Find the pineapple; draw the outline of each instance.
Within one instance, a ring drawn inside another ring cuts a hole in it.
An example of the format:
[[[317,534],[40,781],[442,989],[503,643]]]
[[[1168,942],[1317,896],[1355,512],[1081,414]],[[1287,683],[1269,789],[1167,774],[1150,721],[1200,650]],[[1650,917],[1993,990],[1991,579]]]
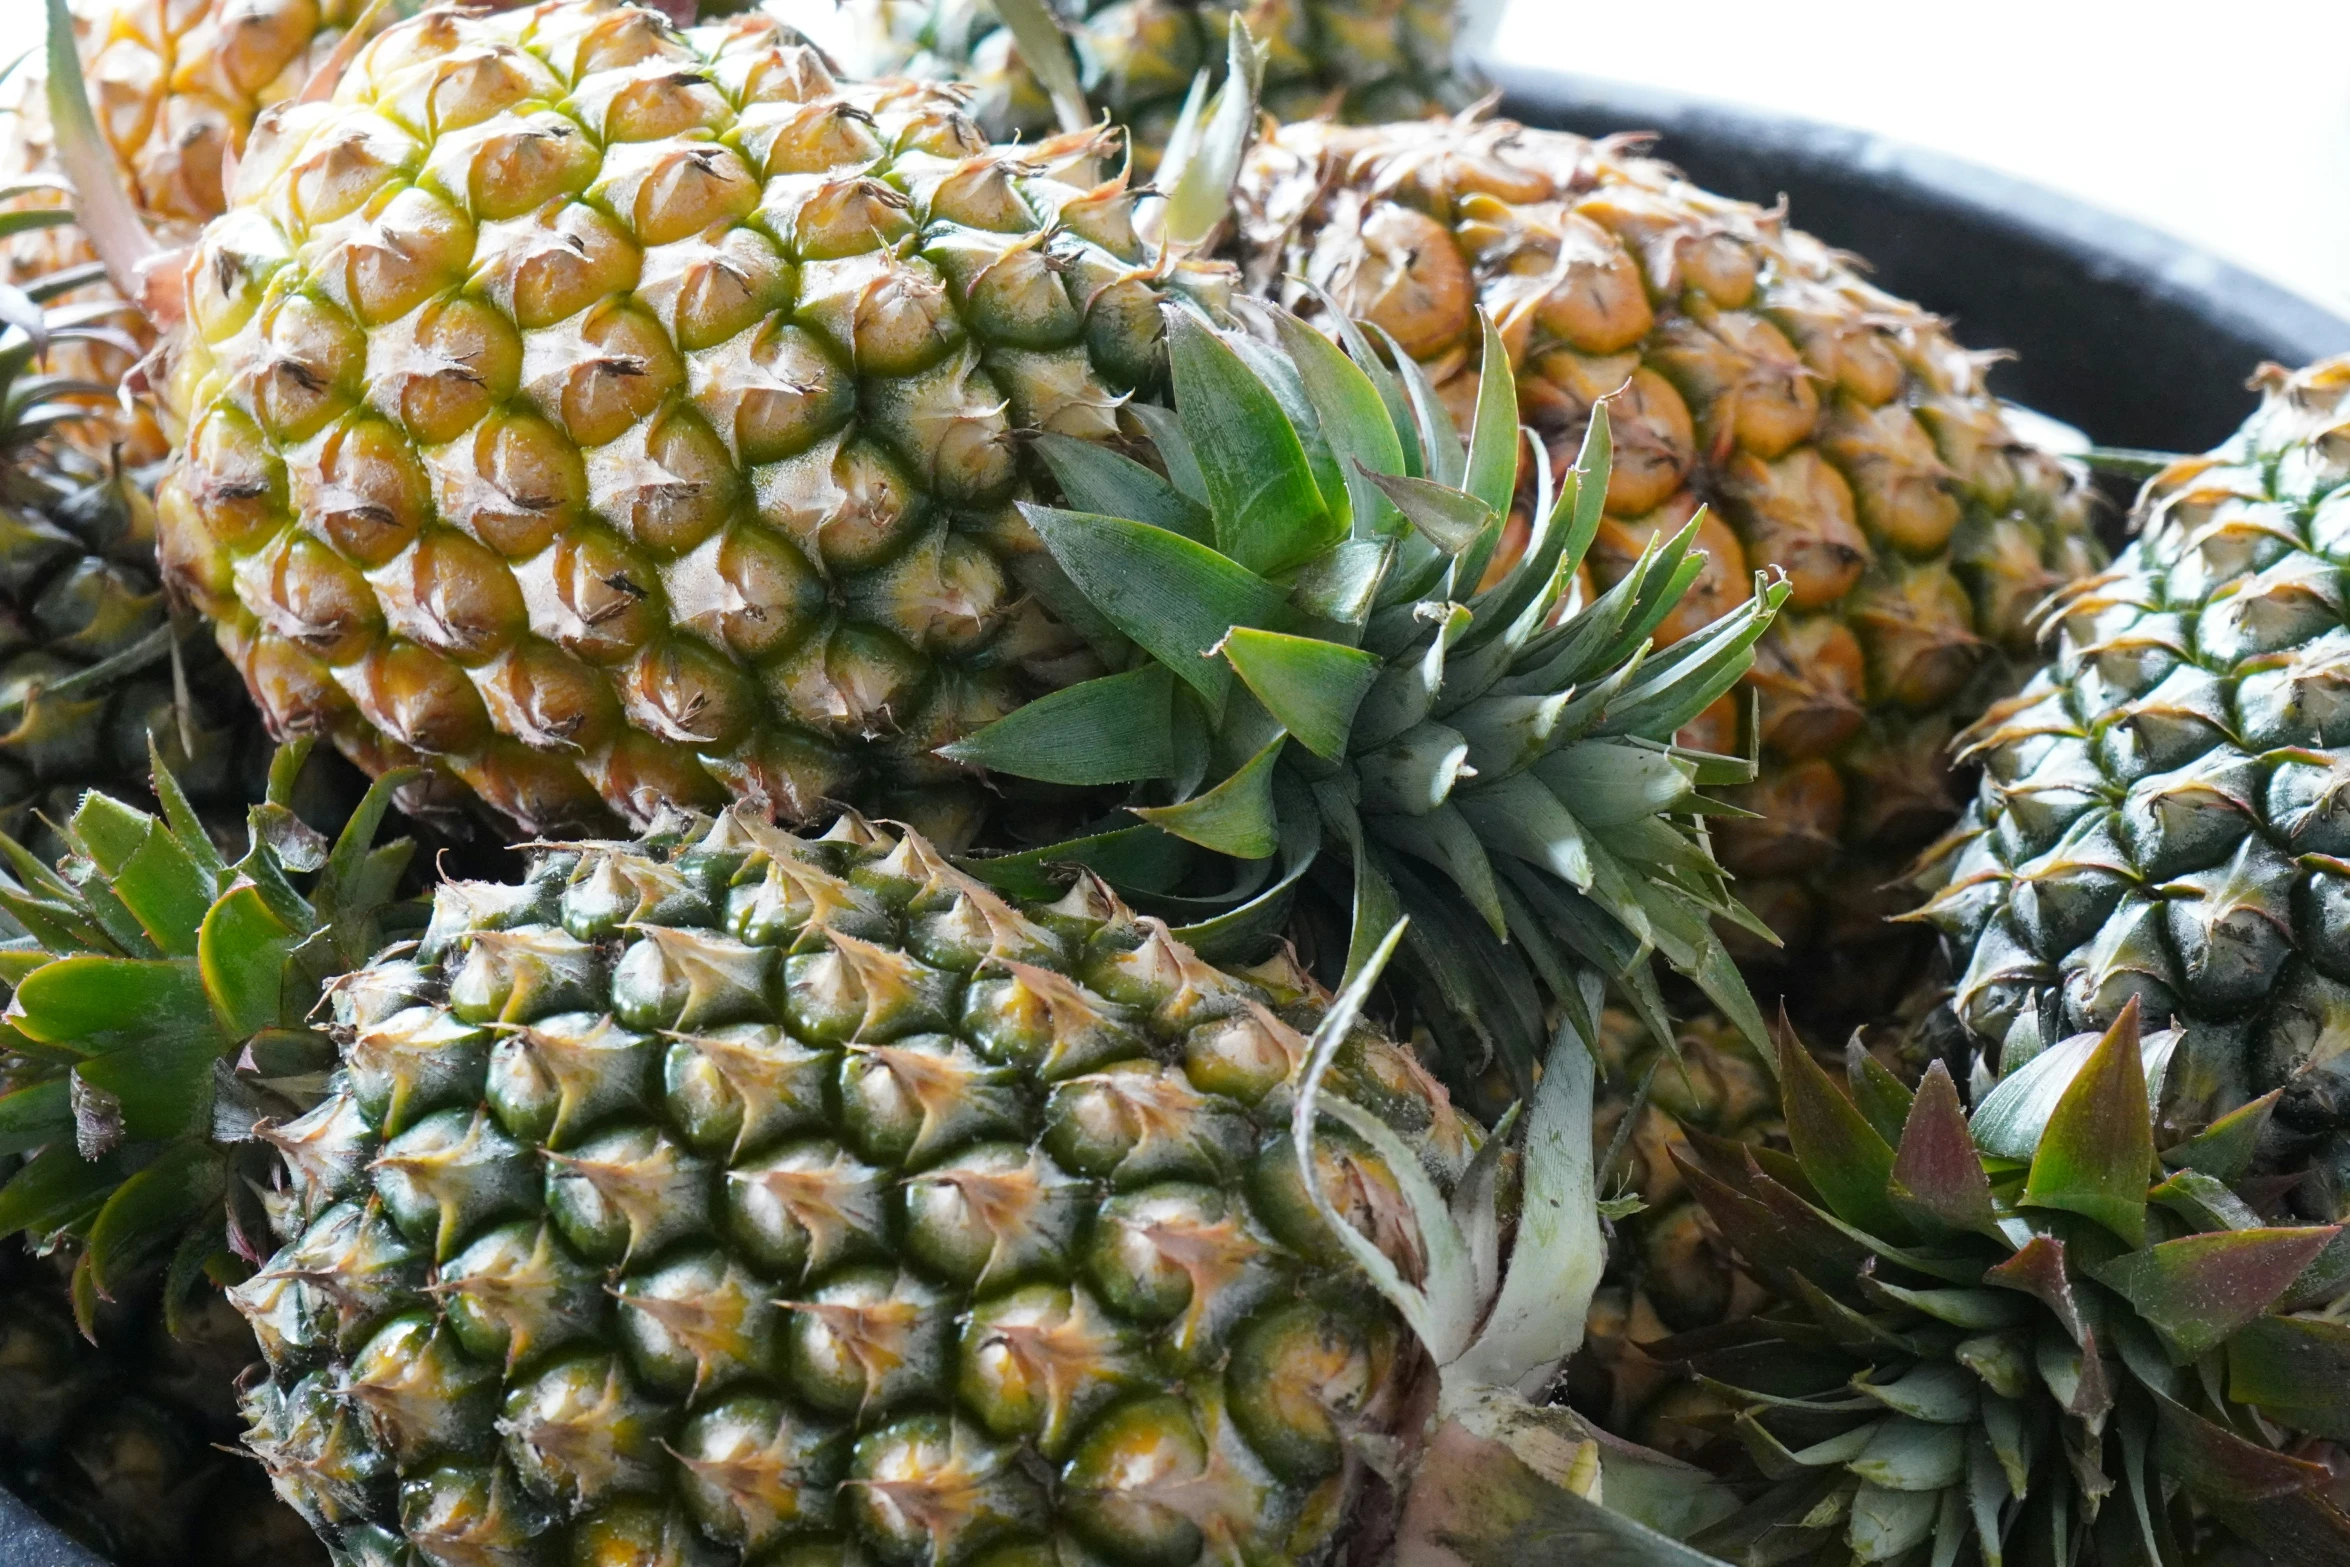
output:
[[[1599,1046],[1600,1094],[1594,1120],[1594,1153],[1616,1152],[1618,1162],[1600,1171],[1607,1188],[1638,1200],[1639,1209],[1615,1221],[1609,1278],[1597,1298],[1571,1396],[1609,1429],[1663,1451],[1679,1451],[1691,1445],[1684,1427],[1690,1410],[1706,1396],[1648,1356],[1645,1345],[1747,1315],[1768,1299],[1687,1187],[1673,1158],[1694,1132],[1731,1144],[1785,1145],[1775,1083],[1767,1059],[1719,1013],[1701,1012],[1680,1024],[1666,1047],[1628,1010],[1610,1007],[1602,1016]],[[1628,1128],[1622,1123],[1637,1104],[1640,1117]]]
[[[207,230],[188,273],[190,330],[171,377],[186,439],[158,497],[166,571],[203,611],[280,732],[326,733],[371,770],[422,760],[531,833],[646,822],[662,802],[715,808],[733,794],[802,820],[843,790],[958,843],[974,831],[980,798],[967,773],[932,750],[1096,663],[1044,610],[1056,575],[1010,502],[1022,486],[1021,431],[1108,439],[1158,356],[1162,300],[1224,292],[1226,271],[1161,255],[1135,237],[1135,190],[1098,174],[1108,132],[1015,149],[988,145],[946,89],[910,83],[842,84],[780,25],[757,16],[680,36],[647,10],[578,0],[495,17],[439,12],[393,28],[361,51],[329,102],[291,107],[248,147],[232,212]]]
[[[69,300],[96,272],[82,266],[30,282],[23,292],[40,311],[44,342],[35,343],[22,319],[0,331],[0,595],[0,832],[54,847],[36,812],[62,822],[83,787],[101,786],[136,792],[157,745],[200,806],[211,812],[233,805],[268,756],[257,718],[201,632],[177,631],[156,573],[156,516],[147,495],[114,454],[95,455],[60,438],[85,418],[70,372],[57,367],[77,348],[107,343],[121,307]]]
[[[1718,824],[1715,839],[1744,896],[1787,943],[1792,1000],[1826,1012],[1872,1012],[1898,995],[1900,962],[1884,952],[1884,882],[1959,810],[1946,752],[1956,727],[2013,678],[2008,661],[2029,650],[2031,606],[2097,560],[2079,476],[2017,435],[1984,387],[1982,361],[1956,347],[1939,321],[1865,283],[1845,260],[1769,212],[1696,189],[1622,139],[1600,142],[1476,117],[1360,129],[1315,122],[1276,129],[1251,154],[1240,177],[1236,243],[1246,283],[1311,313],[1330,308],[1375,324],[1459,415],[1477,394],[1480,305],[1501,329],[1527,421],[1561,461],[1575,450],[1594,405],[1608,398],[1618,444],[1605,525],[1591,557],[1601,585],[1706,503],[1706,573],[1659,638],[1695,631],[1744,597],[1754,568],[1783,567],[1793,596],[1759,651],[1747,686],[1698,725],[1706,749],[1738,751],[1743,704],[1758,700],[1762,777],[1733,797],[1757,815]]]
[[[1793,1157],[1699,1145],[1683,1172],[1725,1236],[1778,1288],[1785,1305],[1742,1323],[1657,1347],[1733,1404],[1751,1501],[1691,1542],[1735,1563],[2072,1562],[2088,1567],[2210,1559],[2228,1536],[2270,1562],[2316,1566],[2350,1560],[2350,1513],[2342,1509],[2332,1440],[2350,1430],[2350,1341],[2340,1317],[2350,1273],[2340,1262],[2339,1225],[2268,1224],[2255,1210],[2276,1188],[2248,1175],[2262,1116],[2246,1109],[2159,1151],[2147,1077],[2165,1044],[2140,1032],[2134,999],[2106,1030],[2052,1049],[1965,1114],[1950,1072],[1937,1060],[1913,1094],[1857,1056],[1848,1092],[1790,1041],[1779,1057]]]
[[[1417,1356],[1401,1322],[1349,1267],[1295,1174],[1289,1093],[1328,998],[1290,961],[1217,969],[1087,878],[1051,904],[1001,899],[912,834],[845,818],[820,840],[795,839],[737,810],[704,828],[538,850],[521,885],[445,884],[423,943],[335,990],[343,1063],[323,1104],[264,1134],[285,1154],[284,1249],[237,1291],[274,1370],[248,1397],[252,1444],[285,1496],[355,1560],[391,1560],[401,1537],[433,1562],[1045,1559],[1161,1562],[1318,1560],[1365,1486],[1364,1446],[1401,1425]],[[1458,1179],[1479,1141],[1407,1051],[1356,1029],[1319,1081],[1405,1138],[1416,1178]],[[1318,1176],[1354,1228],[1405,1269],[1417,1242],[1397,1173],[1369,1144],[1340,1132],[1316,1141]]]
[[[1978,1054],[1980,1085],[2016,1074],[2069,1034],[2106,1027],[2132,1001],[2184,1031],[2167,1069],[2166,1114],[2188,1128],[2252,1102],[2271,1115],[2263,1155],[2279,1166],[2310,1171],[2288,1200],[2318,1215],[2350,1216],[2350,1058],[2342,1047],[2350,956],[2337,915],[2350,882],[2342,790],[2350,732],[2337,699],[2350,623],[2338,578],[2350,541],[2350,360],[2330,360],[2293,375],[2270,371],[2261,409],[2217,452],[2177,461],[2150,481],[2136,511],[2137,537],[2109,571],[2072,587],[2048,609],[2055,658],[2022,692],[1985,715],[1967,741],[1984,774],[1974,807],[1920,868],[1933,900],[1919,913],[1948,939],[1957,1015]]]
[[[1130,133],[1140,174],[1154,170],[1196,76],[1223,74],[1227,20],[1237,13],[1267,51],[1263,102],[1284,121],[1336,111],[1355,121],[1410,119],[1436,108],[1458,109],[1473,95],[1454,66],[1456,0],[1080,0],[1060,0],[1088,97]],[[1055,128],[1053,105],[987,0],[765,0],[762,11],[794,26],[860,75],[929,74],[969,82],[978,90],[972,108],[991,136],[1034,136]]]
[[[128,180],[139,209],[170,243],[184,243],[225,207],[224,180],[261,109],[294,96],[363,7],[363,0],[202,0],[195,4],[150,0],[79,0],[74,9],[75,32],[104,139]],[[68,438],[99,455],[118,442],[131,463],[142,464],[165,456],[169,446],[149,409],[113,396],[151,340],[143,322],[126,310],[117,320],[126,340],[85,340],[62,346],[51,361],[59,371],[90,385],[77,399],[103,417],[68,431]],[[0,116],[0,184],[59,179],[46,96],[46,73],[37,58],[11,74]],[[23,286],[97,259],[86,237],[71,227],[10,234],[0,242],[0,280]],[[0,204],[0,212],[63,208],[69,196],[60,188],[21,191]],[[76,287],[74,298],[101,302],[120,298],[106,281],[92,276]]]

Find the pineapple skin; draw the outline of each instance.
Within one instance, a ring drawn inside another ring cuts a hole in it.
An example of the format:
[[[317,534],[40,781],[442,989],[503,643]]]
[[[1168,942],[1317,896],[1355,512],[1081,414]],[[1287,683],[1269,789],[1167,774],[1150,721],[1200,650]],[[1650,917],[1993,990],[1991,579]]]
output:
[[[259,112],[294,95],[363,8],[363,0],[74,0],[71,11],[93,111],[136,204],[162,244],[184,244],[224,208],[223,171],[241,151]],[[30,178],[62,181],[47,109],[45,62],[37,55],[11,74],[0,116],[0,178],[12,184]],[[117,445],[134,466],[162,459],[170,445],[151,408],[90,393],[93,421],[67,429],[66,438],[98,455]],[[143,315],[125,305],[117,321],[134,348],[79,342],[61,345],[48,356],[51,370],[102,386],[120,386],[155,337]],[[0,243],[0,276],[19,286],[98,258],[85,235],[71,226],[12,235]],[[4,210],[68,206],[70,193],[61,188],[12,196]],[[111,284],[100,279],[74,292],[75,300],[119,300]]]
[[[1451,0],[1079,0],[1060,5],[1089,101],[1131,132],[1138,173],[1154,171],[1193,79],[1203,70],[1219,81],[1225,69],[1229,20],[1237,14],[1268,53],[1259,101],[1282,121],[1332,113],[1354,122],[1406,119],[1462,107],[1476,94],[1453,64],[1457,17]],[[1050,100],[1023,63],[988,0],[766,0],[761,10],[799,29],[859,75],[928,74],[968,82],[977,90],[972,110],[993,138],[1036,137],[1056,128]]]
[[[846,819],[819,841],[793,839],[738,810],[671,843],[591,843],[539,853],[521,885],[446,884],[414,956],[375,964],[336,991],[344,1067],[315,1111],[264,1133],[284,1154],[283,1250],[237,1291],[273,1369],[247,1400],[251,1444],[284,1496],[354,1560],[459,1562],[1152,1563],[1320,1561],[1368,1489],[1361,1452],[1404,1427],[1417,1358],[1402,1324],[1346,1262],[1299,1188],[1287,1138],[1289,1089],[1326,996],[1286,957],[1246,970],[1217,970],[1086,880],[1053,905],[1010,905],[946,863],[925,841]],[[1478,1139],[1408,1052],[1363,1029],[1339,1046],[1330,1085],[1396,1126],[1441,1182],[1459,1177]],[[1340,1212],[1399,1260],[1417,1244],[1394,1175],[1361,1144],[1326,1136],[1316,1163]]]
[[[2350,545],[2350,360],[2331,359],[2294,374],[2270,367],[2261,407],[2225,445],[2175,463],[2147,483],[2131,520],[2135,538],[2109,570],[2075,586],[2049,606],[2054,658],[2025,688],[1987,713],[1965,739],[1983,774],[1968,816],[1921,861],[1917,883],[1933,895],[1919,917],[1942,932],[1956,981],[1952,1007],[1976,1054],[1978,1087],[2075,1032],[2106,1028],[2134,996],[2151,1023],[2184,1030],[2168,1069],[2164,1113],[2189,1129],[2270,1092],[2280,1093],[2262,1151],[2274,1166],[2308,1170],[2289,1202],[2314,1218],[2350,1215],[2350,1058],[2340,1049],[2342,1010],[2350,1005],[2349,834],[2344,827],[2350,724],[2341,697],[2350,631],[2338,576]]]
[[[1037,601],[1058,577],[1011,503],[1026,483],[1016,430],[1116,437],[1123,403],[1160,357],[1160,302],[1183,292],[1219,299],[1228,268],[1160,260],[1134,235],[1125,180],[1097,178],[1108,135],[993,148],[943,88],[907,82],[844,86],[778,22],[752,15],[681,37],[645,10],[572,0],[503,16],[426,15],[370,42],[327,103],[292,107],[247,149],[233,211],[207,231],[189,270],[191,337],[170,378],[186,437],[158,496],[166,571],[201,609],[280,733],[325,732],[368,771],[419,761],[532,833],[644,823],[663,802],[712,807],[744,797],[795,820],[844,790],[959,842],[972,832],[979,798],[967,775],[932,751],[1094,665]]]
[[[1783,939],[1796,999],[1865,1016],[1892,1002],[1906,976],[1885,955],[1886,882],[1960,810],[1946,748],[1959,725],[2020,679],[2039,599],[2098,564],[2086,486],[2072,469],[2017,436],[1984,386],[1984,363],[1957,346],[1937,318],[1864,282],[1848,261],[1769,211],[1698,190],[1625,139],[1601,141],[1466,116],[1387,127],[1288,124],[1261,139],[1242,171],[1234,240],[1245,284],[1313,313],[1317,285],[1349,313],[1382,325],[1466,426],[1475,396],[1479,306],[1491,315],[1511,353],[1524,415],[1558,465],[1572,464],[1594,400],[1609,396],[1617,453],[1594,568],[1604,588],[1653,536],[1675,532],[1704,504],[1707,568],[1659,639],[1688,634],[1749,594],[1756,569],[1781,567],[1794,588],[1745,682],[1685,737],[1714,751],[1759,741],[1762,777],[1732,796],[1760,818],[1717,822],[1713,839],[1742,894]],[[1741,734],[1748,700],[1759,700],[1759,733]]]

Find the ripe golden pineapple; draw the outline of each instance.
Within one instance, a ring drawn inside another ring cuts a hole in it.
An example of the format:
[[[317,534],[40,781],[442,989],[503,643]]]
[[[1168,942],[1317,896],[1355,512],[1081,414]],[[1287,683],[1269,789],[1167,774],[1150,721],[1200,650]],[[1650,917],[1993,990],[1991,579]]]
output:
[[[1059,579],[1010,503],[1024,485],[1018,431],[1107,438],[1160,352],[1162,301],[1223,291],[1225,268],[1169,262],[1135,237],[1133,190],[1100,170],[1114,136],[995,148],[937,86],[841,83],[781,25],[757,16],[679,36],[648,11],[583,0],[500,16],[431,13],[369,43],[328,102],[292,108],[247,150],[232,211],[207,231],[188,273],[190,336],[172,375],[186,441],[159,494],[165,561],[282,731],[325,732],[370,768],[425,758],[529,830],[647,820],[662,802],[715,806],[731,793],[801,818],[841,789],[960,839],[975,810],[967,775],[931,752],[1090,664],[1044,611]]]
[[[1261,102],[1284,121],[1335,112],[1352,121],[1406,119],[1463,105],[1472,94],[1454,67],[1456,0],[1061,0],[1057,7],[1069,29],[1082,84],[1091,102],[1131,132],[1139,173],[1154,169],[1197,73],[1224,74],[1228,20],[1237,13],[1267,52]],[[972,110],[992,137],[1035,136],[1055,128],[1053,106],[987,0],[768,0],[760,9],[798,28],[859,75],[917,74],[969,82],[977,91]]]
[[[364,6],[359,0],[74,0],[73,17],[90,98],[105,140],[123,170],[138,207],[168,243],[183,243],[225,207],[224,178],[260,110],[293,96]],[[46,74],[37,55],[12,74],[0,115],[0,183],[59,178],[46,99]],[[20,285],[97,259],[84,234],[70,227],[15,234],[0,242],[0,279]],[[169,448],[150,411],[92,392],[83,401],[111,416],[71,435],[94,452],[118,441],[134,464],[162,457]],[[119,385],[151,337],[134,313],[124,311],[119,323],[131,345],[84,341],[63,349],[52,361],[57,371],[102,387]],[[69,197],[62,188],[12,196],[0,211],[64,205]],[[118,298],[104,280],[92,280],[75,291],[77,300]]]
[[[1368,1482],[1364,1455],[1402,1422],[1417,1356],[1402,1323],[1354,1269],[1304,1193],[1289,1141],[1293,1089],[1326,996],[1289,961],[1220,971],[1085,879],[1054,903],[1009,902],[951,867],[924,840],[845,819],[818,841],[795,839],[737,812],[636,843],[590,843],[541,851],[522,885],[446,884],[422,945],[335,987],[343,1064],[317,1110],[263,1133],[286,1157],[285,1248],[237,1291],[274,1369],[248,1400],[253,1445],[284,1495],[357,1561],[391,1560],[402,1536],[432,1562],[971,1561],[1320,1561]],[[1408,1052],[1362,1028],[1339,1044],[1323,1090],[1376,1116],[1443,1183],[1459,1178],[1478,1141]],[[1408,1273],[1418,1236],[1392,1168],[1362,1140],[1335,1130],[1316,1141],[1322,1185],[1351,1224]]]
[[[1958,348],[1936,318],[1863,282],[1847,261],[1770,212],[1703,192],[1626,144],[1465,118],[1394,126],[1288,125],[1270,134],[1243,165],[1236,230],[1245,283],[1313,312],[1322,289],[1339,309],[1382,327],[1463,421],[1477,386],[1477,306],[1492,314],[1512,357],[1524,416],[1560,464],[1572,460],[1594,402],[1610,397],[1617,453],[1596,560],[1603,583],[1706,503],[1706,573],[1660,636],[1686,635],[1747,595],[1755,568],[1781,566],[1794,588],[1748,679],[1692,737],[1722,751],[1739,748],[1739,706],[1758,697],[1763,776],[1734,797],[1759,817],[1717,822],[1714,839],[1745,896],[1807,961],[1806,991],[1824,994],[1826,961],[1872,970],[1885,883],[1912,849],[1957,814],[1947,750],[1956,726],[2011,679],[2007,659],[2028,651],[2031,606],[2097,559],[2077,475],[2015,434],[1984,387],[1981,361]]]

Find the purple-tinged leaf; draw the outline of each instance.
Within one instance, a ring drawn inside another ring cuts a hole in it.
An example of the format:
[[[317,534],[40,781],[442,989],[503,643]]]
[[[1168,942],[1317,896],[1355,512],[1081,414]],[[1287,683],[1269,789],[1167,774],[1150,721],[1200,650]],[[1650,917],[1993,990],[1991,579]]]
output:
[[[2176,1171],[2148,1191],[2149,1202],[2163,1206],[2181,1217],[2190,1231],[2260,1228],[2262,1218],[2225,1183],[2198,1170],[2183,1169]]]
[[[2332,1480],[2331,1471],[2323,1465],[2292,1458],[2239,1436],[2160,1393],[2149,1391],[2158,1411],[2156,1462],[2160,1471],[2177,1479],[2202,1496],[2223,1503],[2252,1503],[2317,1488]]]
[[[2163,1337],[2175,1363],[2186,1366],[2268,1309],[2339,1232],[2339,1226],[2243,1230],[2191,1235],[2133,1252],[2087,1269],[2090,1275],[2121,1294]]]
[[[2035,1370],[2064,1413],[2094,1429],[2113,1407],[2114,1393],[2095,1331],[2090,1330],[2077,1345],[2043,1322],[2034,1349]],[[2093,1483],[2083,1476],[2085,1487]],[[2079,1456],[2073,1456],[2078,1469]]]
[[[2064,1244],[2053,1237],[2039,1234],[2006,1261],[1984,1273],[1984,1283],[2014,1289],[2038,1298],[2056,1317],[2076,1344],[2082,1341],[2087,1331],[2066,1265]]]
[[[1920,1228],[1996,1233],[1991,1187],[1969,1132],[1966,1117],[1947,1067],[1939,1059],[1931,1064],[1907,1111],[1891,1173],[1889,1195]]]
[[[2259,1140],[2284,1090],[2276,1089],[2211,1122],[2202,1132],[2162,1152],[2162,1162],[2169,1167],[2195,1170],[2227,1182],[2237,1180],[2249,1170]]]
[[[2227,1341],[2228,1396],[2256,1406],[2281,1423],[2332,1440],[2350,1439],[2350,1322],[2308,1316],[2268,1317],[2253,1322]]]
[[[2139,1047],[2139,1010],[2134,997],[2097,1045],[2057,1105],[2033,1158],[2023,1203],[2078,1213],[2100,1224],[2134,1246],[2144,1245],[2146,1191],[2155,1166],[2151,1107]]]
[[[1794,1294],[1832,1341],[1861,1355],[1889,1353],[1908,1358],[1920,1352],[1909,1339],[1831,1296],[1805,1276],[1799,1273],[1790,1276]]]
[[[1888,1193],[1894,1161],[1894,1150],[1800,1045],[1790,1028],[1779,1029],[1779,1076],[1788,1131],[1797,1158],[1828,1209],[1869,1233],[1899,1239],[1910,1231]]]

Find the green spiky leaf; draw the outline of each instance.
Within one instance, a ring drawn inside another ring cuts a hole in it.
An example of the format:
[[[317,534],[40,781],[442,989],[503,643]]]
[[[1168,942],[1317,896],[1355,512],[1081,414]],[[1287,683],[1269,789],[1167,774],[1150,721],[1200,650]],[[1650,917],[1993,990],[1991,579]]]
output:
[[[1135,815],[1167,832],[1211,850],[1245,860],[1267,859],[1279,846],[1279,831],[1272,790],[1274,767],[1287,736],[1272,739],[1236,771],[1204,794],[1171,806],[1134,808]]]
[[[1272,574],[1300,565],[1343,534],[1326,507],[1299,436],[1274,393],[1229,343],[1189,314],[1173,315],[1168,334],[1171,371],[1185,430],[1208,489],[1217,547],[1223,554],[1254,573]]]
[[[2133,1246],[2144,1244],[2147,1185],[2155,1164],[2151,1107],[2139,1049],[2137,1005],[2134,997],[2092,1052],[2056,1106],[2032,1161],[2023,1199],[2027,1204],[2076,1212],[2105,1226]]]
[[[1230,668],[1212,652],[1234,626],[1280,629],[1286,618],[1282,593],[1250,570],[1214,550],[1166,530],[1130,520],[1024,505],[1022,511],[1079,590],[1115,625],[1219,710],[1230,684]]]
[[[1379,661],[1365,652],[1322,639],[1237,627],[1224,638],[1219,650],[1274,718],[1310,751],[1332,761],[1344,755],[1355,710],[1380,673]]]
[[[1067,785],[1101,785],[1167,776],[1173,769],[1172,676],[1164,665],[1155,664],[1124,674],[1104,676],[1055,692],[1017,709],[973,735],[940,749],[939,754],[971,766]]]
[[[2177,1364],[2188,1365],[2269,1310],[2340,1230],[2338,1226],[2256,1229],[2192,1235],[2155,1245],[2088,1268],[2090,1275],[2122,1294],[2161,1335]]]
[[[1873,1235],[1897,1239],[1908,1231],[1888,1192],[1895,1163],[1895,1151],[1796,1040],[1791,1029],[1781,1028],[1778,1041],[1778,1072],[1790,1139],[1804,1172],[1832,1212]]]

